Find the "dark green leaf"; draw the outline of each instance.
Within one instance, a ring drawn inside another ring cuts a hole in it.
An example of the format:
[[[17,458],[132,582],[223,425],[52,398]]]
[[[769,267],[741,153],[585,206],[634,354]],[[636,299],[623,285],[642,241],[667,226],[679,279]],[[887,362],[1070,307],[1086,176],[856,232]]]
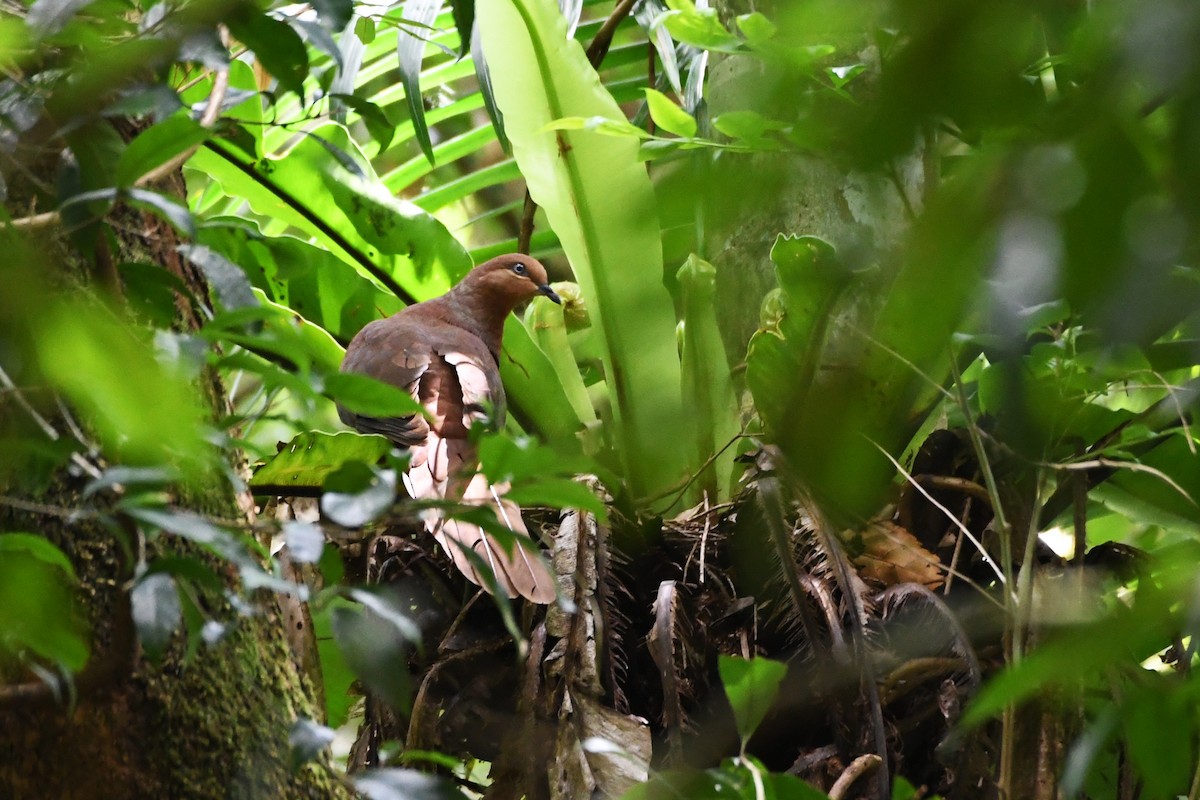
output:
[[[475,67],[476,77],[483,98],[486,111],[496,133],[497,139],[505,153],[511,153],[511,146],[504,129],[503,116],[496,103],[493,87],[488,65],[482,44],[482,35],[478,27],[473,27],[470,43],[472,60]]]
[[[195,236],[195,220],[185,206],[160,193],[138,188],[132,188],[124,191],[133,205],[145,206],[160,215],[179,231],[190,237]]]
[[[419,645],[421,641],[421,632],[415,621],[400,606],[391,590],[387,587],[372,586],[363,588],[352,589],[347,592],[349,598],[361,604],[375,615],[393,627],[402,638],[415,645]]]
[[[340,607],[333,609],[331,618],[334,637],[345,661],[362,681],[385,702],[400,711],[407,711],[411,704],[409,676],[407,666],[409,648],[393,624],[366,610]]]
[[[405,89],[405,97],[416,137],[423,153],[431,164],[436,163],[429,134],[420,84],[421,70],[426,43],[427,32],[436,20],[442,5],[442,0],[410,0],[404,6],[404,20],[411,25],[402,24],[398,35],[397,48],[400,76]]]
[[[1195,755],[1194,738],[1196,734],[1197,723],[1194,693],[1174,689],[1167,682],[1154,680],[1159,676],[1149,675],[1147,684],[1137,688],[1123,703],[1124,726],[1129,754],[1141,777],[1148,797],[1178,797],[1186,795]]]
[[[309,65],[307,51],[299,35],[287,24],[255,10],[248,6],[240,6],[237,14],[226,20],[232,35],[250,48],[265,70],[277,79],[284,90],[293,92],[303,99],[303,82],[308,73]]]
[[[365,375],[353,373],[341,373],[327,377],[325,382],[327,394],[338,403],[354,413],[376,417],[399,417],[422,413],[422,407],[405,391]]]
[[[460,39],[459,57],[466,55],[474,34],[475,0],[450,0],[451,9],[456,29]]]
[[[734,714],[738,731],[744,746],[763,719],[774,701],[788,667],[780,662],[762,658],[746,660],[722,655],[718,661],[719,673]]]
[[[355,94],[330,94],[331,98],[347,106],[360,116],[370,135],[378,143],[380,152],[387,150],[395,134],[395,126],[377,105]]]
[[[227,310],[258,306],[259,302],[253,293],[248,277],[242,269],[217,252],[208,247],[201,245],[186,244],[178,246],[177,250],[202,270],[210,286],[214,289],[221,304]]]
[[[349,23],[353,13],[353,0],[314,0],[312,7],[316,12],[322,24],[332,31],[341,32]]]
[[[563,509],[577,509],[591,512],[604,521],[608,515],[603,502],[582,483],[566,478],[544,478],[516,485],[507,492],[505,497],[522,506],[544,506]]]
[[[131,590],[131,608],[133,621],[142,647],[151,661],[159,662],[173,634],[182,620],[182,608],[174,580],[171,575],[164,573],[152,573],[137,582]]]

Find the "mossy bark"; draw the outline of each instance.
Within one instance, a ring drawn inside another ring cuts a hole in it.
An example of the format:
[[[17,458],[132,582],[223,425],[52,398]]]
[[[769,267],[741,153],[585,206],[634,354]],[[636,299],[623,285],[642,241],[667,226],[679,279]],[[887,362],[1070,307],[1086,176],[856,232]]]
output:
[[[318,764],[292,770],[287,736],[297,717],[322,718],[311,699],[317,694],[296,666],[285,633],[285,617],[275,596],[264,592],[250,597],[250,612],[232,610],[219,590],[199,593],[206,615],[230,623],[223,639],[190,652],[180,631],[159,664],[153,663],[137,648],[130,616],[131,553],[137,552],[137,531],[106,528],[95,515],[71,513],[101,501],[102,494],[83,500],[80,493],[86,478],[65,468],[31,481],[10,463],[0,478],[0,531],[24,531],[42,534],[66,553],[79,577],[80,602],[92,633],[90,663],[78,677],[73,697],[55,699],[34,679],[0,686],[0,796],[10,800],[53,798],[330,798],[351,796],[334,774]],[[100,237],[98,258],[81,257],[60,225],[45,229],[25,255],[45,263],[56,291],[120,291],[112,264],[127,260],[155,263],[174,274],[203,303],[209,293],[201,276],[180,260],[174,231],[157,218],[128,208],[118,209],[112,238]],[[223,481],[180,491],[176,504],[222,519],[246,519],[246,503]],[[12,358],[7,366],[21,385],[21,352],[28,352],[26,337],[11,318],[0,326],[0,350]],[[0,426],[7,437],[16,428],[32,428],[29,414],[12,391],[0,397]],[[202,376],[198,389],[210,403],[215,416],[225,413],[227,400],[219,380],[211,373]],[[187,543],[166,536],[145,545],[154,554],[206,558]],[[61,153],[47,149],[26,162],[34,169],[46,169],[40,184],[51,185]],[[32,401],[59,430],[67,431],[48,391],[36,390]],[[9,208],[14,217],[27,213],[31,198],[9,191]],[[226,566],[209,561],[231,590],[235,577]],[[180,328],[191,329],[197,324],[180,303]],[[182,195],[182,182],[177,175],[163,190]],[[29,238],[4,236],[14,248],[29,247]],[[22,251],[9,249],[9,259],[20,260]],[[20,455],[0,453],[6,461]]]

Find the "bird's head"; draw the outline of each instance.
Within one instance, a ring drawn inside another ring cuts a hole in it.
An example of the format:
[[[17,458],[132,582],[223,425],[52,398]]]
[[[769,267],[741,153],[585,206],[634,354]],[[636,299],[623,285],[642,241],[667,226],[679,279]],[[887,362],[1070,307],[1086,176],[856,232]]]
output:
[[[506,312],[539,294],[544,295],[554,302],[561,304],[561,300],[549,285],[545,267],[537,260],[529,256],[520,254],[509,254],[494,258],[473,269],[460,284],[465,290],[485,296],[497,306],[504,306]]]

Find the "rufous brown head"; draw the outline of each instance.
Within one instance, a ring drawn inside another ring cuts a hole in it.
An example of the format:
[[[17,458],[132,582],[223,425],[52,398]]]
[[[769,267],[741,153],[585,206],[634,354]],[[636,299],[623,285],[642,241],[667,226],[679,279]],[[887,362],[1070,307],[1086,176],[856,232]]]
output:
[[[463,291],[487,298],[488,302],[507,311],[539,294],[544,295],[554,302],[561,304],[561,299],[549,285],[545,268],[538,260],[524,254],[507,254],[492,259],[474,268],[456,287],[456,291]]]

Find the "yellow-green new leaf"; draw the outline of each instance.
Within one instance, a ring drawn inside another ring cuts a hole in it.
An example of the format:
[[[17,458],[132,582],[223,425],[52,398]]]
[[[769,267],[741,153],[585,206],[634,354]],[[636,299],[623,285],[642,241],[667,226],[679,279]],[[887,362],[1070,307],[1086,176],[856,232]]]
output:
[[[646,88],[645,91],[650,115],[656,125],[660,128],[681,137],[690,138],[695,136],[697,132],[697,124],[694,118],[662,93],[654,89]]]

